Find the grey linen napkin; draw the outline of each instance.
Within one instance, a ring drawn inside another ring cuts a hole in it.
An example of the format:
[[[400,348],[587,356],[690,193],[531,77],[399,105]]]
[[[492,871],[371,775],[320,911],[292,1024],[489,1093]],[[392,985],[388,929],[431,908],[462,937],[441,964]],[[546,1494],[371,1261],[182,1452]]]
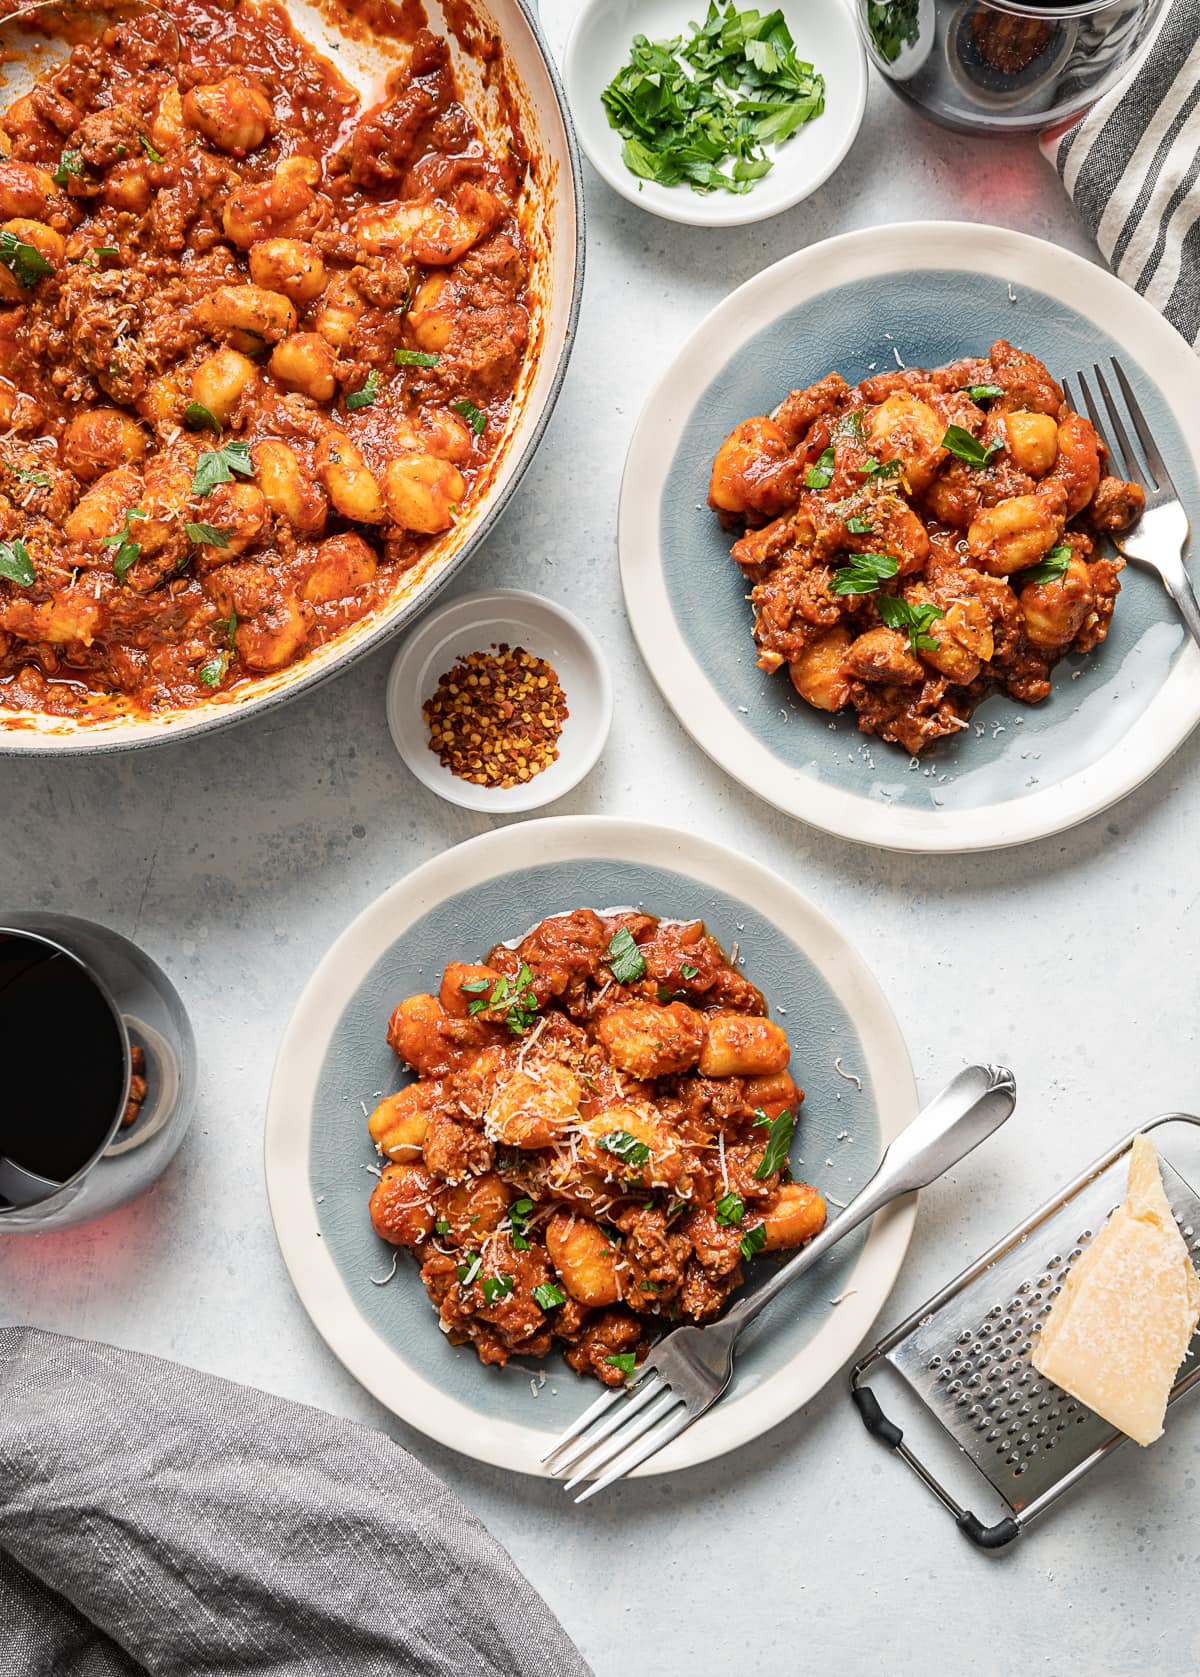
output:
[[[387,1438],[328,1414],[154,1358],[29,1329],[0,1329],[0,1672],[10,1677],[215,1677],[247,1672],[276,1677],[592,1677],[587,1666],[539,1597],[487,1531],[433,1475]]]
[[[1164,314],[1189,342],[1200,347],[1200,0],[1174,0],[1150,49],[1126,78],[1065,133],[1043,137],[1042,150],[1058,171],[1079,212],[1113,270]]]

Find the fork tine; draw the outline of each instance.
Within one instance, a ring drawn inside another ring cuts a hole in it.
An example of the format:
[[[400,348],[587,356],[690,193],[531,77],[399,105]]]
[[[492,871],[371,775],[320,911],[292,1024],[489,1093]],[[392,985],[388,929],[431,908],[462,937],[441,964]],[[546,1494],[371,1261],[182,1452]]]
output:
[[[1154,487],[1159,488],[1165,486],[1173,491],[1174,486],[1159,451],[1152,431],[1146,422],[1140,404],[1131,387],[1119,360],[1115,356],[1110,359],[1112,367],[1143,449]]]
[[[1135,453],[1127,432],[1119,409],[1110,391],[1100,366],[1096,364],[1093,370],[1110,419],[1112,431],[1118,442],[1124,458],[1126,468],[1125,477],[1139,478],[1143,475],[1138,457]]]
[[[578,1505],[604,1490],[618,1479],[627,1475],[638,1465],[669,1443],[690,1424],[692,1418],[685,1409],[676,1416],[672,1416],[661,1429],[643,1442],[632,1454],[627,1461],[623,1458],[605,1474],[585,1489],[574,1501]]]
[[[593,1460],[589,1454],[585,1465],[579,1468],[564,1485],[564,1490],[569,1491],[622,1454],[629,1445],[665,1417],[683,1399],[669,1387],[665,1387],[655,1402],[626,1427],[619,1430],[616,1435],[605,1444]]]
[[[614,1406],[608,1416],[587,1432],[586,1436],[573,1440],[573,1447],[567,1455],[559,1459],[552,1472],[561,1474],[569,1470],[581,1457],[585,1455],[655,1396],[664,1389],[662,1381],[656,1376],[629,1396],[624,1404]]]
[[[550,1449],[541,1459],[543,1463],[547,1462],[617,1402],[623,1394],[624,1389],[618,1387],[606,1391],[563,1432]]]

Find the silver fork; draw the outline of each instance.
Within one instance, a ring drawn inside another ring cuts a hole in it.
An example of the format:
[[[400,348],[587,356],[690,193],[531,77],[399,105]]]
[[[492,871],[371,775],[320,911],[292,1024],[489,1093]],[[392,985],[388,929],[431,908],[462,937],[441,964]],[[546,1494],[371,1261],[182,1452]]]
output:
[[[1108,426],[1102,420],[1085,372],[1076,375],[1088,416],[1127,480],[1137,481],[1146,493],[1146,508],[1139,521],[1128,531],[1112,534],[1114,545],[1129,560],[1156,574],[1178,609],[1192,637],[1200,644],[1200,605],[1182,555],[1189,531],[1189,520],[1135,394],[1119,361],[1113,356],[1111,366],[1142,449],[1141,460],[1133,448],[1121,412],[1099,364],[1093,364],[1093,376],[1108,414]],[[1064,393],[1073,408],[1079,409],[1068,380],[1063,381]]]
[[[587,1478],[594,1480],[575,1500],[580,1504],[630,1472],[690,1426],[721,1397],[732,1379],[734,1351],[743,1332],[770,1302],[847,1234],[893,1200],[931,1183],[988,1136],[1009,1117],[1015,1103],[1015,1079],[1008,1069],[989,1065],[968,1067],[957,1075],[889,1146],[872,1178],[843,1211],[762,1286],[735,1305],[721,1320],[704,1328],[688,1326],[677,1328],[654,1346],[629,1385],[608,1391],[568,1428],[543,1461],[558,1459],[550,1474],[572,1473],[563,1487],[569,1492]]]

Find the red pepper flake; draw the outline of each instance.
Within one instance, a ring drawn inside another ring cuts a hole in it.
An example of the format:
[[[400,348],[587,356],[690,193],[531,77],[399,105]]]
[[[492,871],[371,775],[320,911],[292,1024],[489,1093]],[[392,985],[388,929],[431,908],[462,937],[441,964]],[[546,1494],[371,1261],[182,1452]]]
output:
[[[441,678],[436,692],[422,706],[430,732],[429,747],[452,773],[474,784],[504,788],[527,782],[557,759],[560,734],[569,714],[564,693],[552,666],[521,648],[502,643],[487,651],[472,651]]]

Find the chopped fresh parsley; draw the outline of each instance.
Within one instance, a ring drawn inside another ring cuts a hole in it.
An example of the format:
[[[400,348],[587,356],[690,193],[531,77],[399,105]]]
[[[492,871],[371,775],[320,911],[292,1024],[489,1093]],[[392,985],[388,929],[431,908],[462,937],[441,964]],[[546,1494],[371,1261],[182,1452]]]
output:
[[[127,513],[123,528],[117,534],[102,538],[102,545],[114,547],[113,572],[117,580],[123,583],[128,572],[140,555],[141,546],[133,537],[133,520],[145,520],[147,514],[139,508],[131,508]]]
[[[642,1169],[652,1156],[650,1148],[625,1129],[616,1129],[599,1138],[598,1147],[618,1158],[633,1169]]]
[[[475,1254],[468,1262],[457,1265],[457,1275],[460,1286],[464,1289],[472,1284],[479,1272],[482,1262],[481,1254]]]
[[[1012,580],[1014,586],[1021,587],[1028,584],[1041,584],[1061,579],[1066,573],[1074,551],[1069,545],[1060,545],[1051,549],[1044,559],[1018,573]]]
[[[451,408],[464,418],[476,436],[481,435],[487,426],[487,416],[465,396],[450,403]]]
[[[546,1283],[536,1286],[532,1291],[532,1295],[535,1301],[543,1311],[548,1311],[564,1303],[566,1299],[564,1291],[554,1283]]]
[[[219,435],[222,429],[221,424],[209,408],[203,404],[192,400],[185,409],[184,417],[187,424],[195,428],[208,428]]]
[[[765,1225],[760,1223],[743,1234],[739,1242],[739,1249],[743,1258],[750,1261],[765,1245],[767,1237]]]
[[[10,544],[0,542],[0,578],[26,588],[35,582],[35,571],[31,558],[23,541],[16,539]]]
[[[846,521],[847,530],[854,534],[869,534],[873,532],[874,526],[870,520],[858,514],[854,514],[848,517]]]
[[[93,248],[93,254],[98,257],[110,257],[115,258],[119,256],[119,247],[113,246],[98,246]]]
[[[460,988],[467,993],[476,993],[475,998],[468,1006],[468,1015],[473,1016],[483,1013],[501,1013],[511,1034],[522,1035],[528,1030],[539,1010],[539,1004],[532,988],[533,974],[528,966],[523,962],[514,981],[503,975],[491,986],[489,994],[482,994],[489,989],[487,980],[465,984]]]
[[[785,1108],[770,1124],[770,1129],[764,1153],[754,1174],[756,1180],[763,1180],[786,1167],[790,1147],[795,1128],[795,1120],[791,1112]]]
[[[831,482],[834,470],[834,449],[828,446],[806,472],[804,482],[805,487],[817,490],[827,488]]]
[[[236,631],[238,622],[236,611],[231,608],[229,620],[218,620],[214,627],[225,627],[227,631],[227,641],[226,648],[219,652],[200,669],[198,678],[205,686],[218,687],[228,670],[234,656]]]
[[[212,450],[207,451],[201,455],[192,481],[192,493],[199,498],[207,495],[220,483],[231,481],[235,473],[245,476],[253,476],[253,467],[249,446],[243,442],[234,441]]]
[[[978,468],[986,467],[994,454],[1003,447],[999,439],[984,446],[971,433],[959,425],[950,424],[942,440],[942,446],[970,466]]]
[[[451,1232],[451,1225],[448,1219],[441,1217],[435,1220],[435,1232],[441,1235],[445,1235]]]
[[[437,354],[402,347],[396,349],[394,353],[394,361],[396,366],[416,366],[426,368],[436,367],[439,363],[441,357]]]
[[[508,1216],[513,1248],[519,1251],[529,1250],[530,1243],[527,1237],[527,1220],[534,1207],[532,1199],[526,1197],[518,1200],[509,1207]]]
[[[718,1199],[715,1205],[715,1216],[718,1223],[728,1226],[736,1226],[742,1223],[745,1211],[745,1205],[741,1197],[731,1192],[727,1192]]]
[[[164,157],[145,135],[139,135],[139,141],[147,157],[154,163],[161,163],[165,161]]]
[[[637,1361],[635,1353],[610,1354],[605,1359],[607,1364],[617,1369],[627,1377],[632,1376],[635,1370]]]
[[[681,1212],[687,1209],[687,1201],[678,1199],[671,1202],[668,1206],[666,1214],[667,1220],[671,1221]]]
[[[480,1284],[487,1304],[490,1305],[512,1294],[515,1283],[512,1275],[502,1275],[497,1277],[484,1277]]]
[[[55,272],[54,267],[35,246],[20,239],[10,231],[0,229],[0,262],[11,271],[21,288],[29,289],[35,286],[42,278]]]
[[[189,541],[196,544],[204,544],[224,549],[229,547],[229,537],[232,530],[202,523],[185,522],[184,531]]]
[[[812,65],[797,58],[794,41],[781,11],[738,10],[733,0],[721,5],[712,0],[703,25],[690,24],[687,42],[680,36],[652,41],[641,33],[633,38],[629,59],[601,94],[609,122],[623,137],[622,159],[633,175],[669,186],[686,184],[699,194],[719,190],[744,194],[774,166],[764,147],[782,143],[824,109],[824,80]]]
[[[909,635],[911,650],[915,654],[922,650],[936,650],[941,643],[927,634],[930,625],[942,615],[939,608],[932,604],[913,605],[900,596],[881,595],[878,602],[878,608],[881,619],[889,627],[905,632]]]
[[[379,375],[377,370],[371,368],[362,387],[346,395],[345,404],[347,409],[354,410],[373,404],[377,399],[379,392]]]
[[[971,400],[977,404],[1005,396],[1005,390],[993,382],[969,386],[967,392]]]
[[[686,980],[690,980],[696,978],[699,974],[699,968],[685,963],[681,963],[679,971],[681,976]]]
[[[847,563],[838,569],[833,580],[833,592],[838,595],[860,595],[877,592],[882,582],[895,576],[898,570],[898,560],[888,553],[852,553],[847,556]]]
[[[610,942],[607,953],[609,967],[615,981],[621,984],[630,984],[642,979],[646,972],[646,964],[641,952],[627,927],[621,927],[614,935]]]
[[[78,151],[65,150],[61,153],[58,165],[52,175],[52,180],[60,187],[66,187],[72,177],[82,178],[84,173],[82,158]]]
[[[919,11],[919,0],[867,0],[866,15],[867,27],[876,49],[887,63],[894,63],[905,45],[913,45],[918,41],[920,32]]]
[[[775,1121],[760,1107],[755,1110],[754,1127],[768,1127]]]
[[[861,439],[862,433],[862,410],[855,410],[841,416],[834,425],[832,435],[836,437],[841,436],[850,436]]]
[[[9,468],[18,479],[42,487],[50,486],[51,480],[50,475],[44,471],[13,466]]]
[[[903,461],[897,459],[881,462],[872,456],[868,456],[866,461],[862,465],[855,467],[857,473],[868,478],[883,478],[902,475],[903,471]]]

